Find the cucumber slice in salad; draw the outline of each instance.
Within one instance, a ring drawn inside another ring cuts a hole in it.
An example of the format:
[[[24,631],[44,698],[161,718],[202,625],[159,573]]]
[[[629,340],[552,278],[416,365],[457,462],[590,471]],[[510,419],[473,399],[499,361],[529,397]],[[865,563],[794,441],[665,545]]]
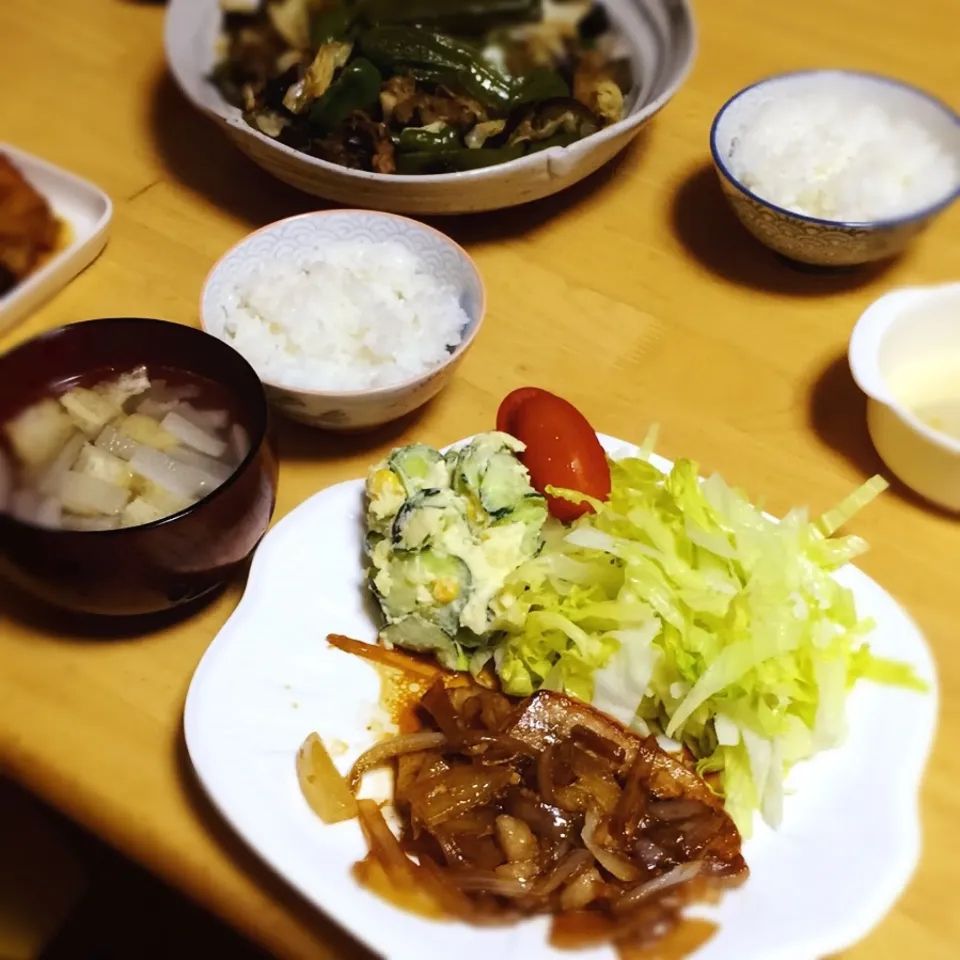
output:
[[[394,450],[387,461],[387,467],[397,475],[409,496],[430,488],[441,489],[448,487],[450,483],[448,466],[444,457],[436,450],[424,444],[414,444]]]
[[[374,580],[375,588],[378,581],[387,585],[376,591],[385,617],[391,623],[415,614],[432,623],[451,636],[459,630],[459,617],[470,596],[472,581],[470,570],[461,559],[427,548],[415,551],[396,551],[385,568],[387,577]]]
[[[538,554],[543,544],[543,535],[542,530],[548,515],[548,508],[546,498],[540,494],[533,492],[525,495],[512,510],[496,521],[495,525],[499,526],[508,523],[520,522],[526,526],[523,543],[524,551],[532,557]]]
[[[378,544],[385,539],[384,535],[374,530],[369,530],[364,539],[363,552],[368,559],[372,557]]]
[[[452,527],[466,522],[466,505],[453,491],[427,488],[410,497],[399,510],[393,522],[391,533],[392,542],[397,549],[414,550],[429,544],[435,539]]]
[[[496,520],[506,517],[518,508],[528,496],[534,492],[530,484],[527,471],[511,452],[503,451],[496,454],[489,459],[480,477],[479,498],[485,511]]]
[[[441,665],[452,671],[463,670],[465,659],[456,642],[435,624],[418,615],[413,614],[386,626],[380,632],[381,639],[390,644],[417,653],[432,654]]]
[[[505,434],[493,432],[477,437],[459,451],[453,473],[453,487],[456,492],[478,504],[488,516],[499,520],[513,510],[524,496],[534,492],[526,470],[516,457],[516,452],[522,448],[519,442]]]

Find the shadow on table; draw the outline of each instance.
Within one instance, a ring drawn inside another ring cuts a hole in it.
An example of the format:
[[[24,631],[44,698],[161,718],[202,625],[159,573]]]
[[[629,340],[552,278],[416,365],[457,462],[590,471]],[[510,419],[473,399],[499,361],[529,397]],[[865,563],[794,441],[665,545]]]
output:
[[[176,760],[180,781],[184,788],[185,798],[207,833],[238,870],[257,886],[296,917],[298,921],[311,931],[328,956],[353,960],[377,960],[376,956],[302,897],[255,854],[220,816],[204,792],[196,776],[181,729],[176,746]],[[255,917],[251,919],[245,934],[257,939],[258,931]],[[203,905],[216,912],[218,904],[215,897]],[[235,924],[236,917],[223,917],[230,925]],[[323,869],[323,863],[318,863],[318,869]]]
[[[151,106],[151,125],[156,148],[170,177],[255,227],[307,211],[333,208],[337,205],[294,189],[261,169],[238,149],[208,116],[203,115],[181,93],[171,75],[165,69],[156,81]],[[505,210],[456,216],[422,218],[464,245],[475,245],[523,234],[601,194],[619,174],[637,162],[649,137],[651,124],[647,124],[628,148],[588,178],[550,197]]]
[[[318,462],[348,458],[395,442],[404,432],[418,423],[435,400],[433,401],[397,420],[369,430],[354,432],[336,432],[324,430],[294,421],[278,413],[274,416],[273,429],[281,460],[306,460]]]
[[[682,183],[675,196],[672,214],[672,227],[676,236],[689,254],[713,274],[732,283],[768,292],[799,296],[823,296],[864,287],[878,280],[895,263],[895,259],[867,265],[853,270],[826,274],[807,271],[789,263],[765,247],[742,226],[724,197],[713,167],[706,164],[692,170]]]
[[[846,458],[865,477],[882,471],[884,466],[873,446],[867,429],[866,414],[866,398],[853,379],[845,354],[833,359],[819,374],[810,391],[807,406],[810,426],[823,443]]]
[[[826,446],[839,453],[866,479],[878,472],[890,482],[890,492],[905,502],[928,513],[956,521],[957,517],[926,501],[895,477],[885,465],[873,446],[867,427],[866,398],[853,379],[846,355],[840,355],[826,366],[815,381],[807,399],[809,424],[817,436]]]
[[[631,175],[633,168],[639,166],[646,152],[653,132],[653,120],[642,127],[636,138],[622,151],[588,177],[557,193],[522,205],[489,212],[423,219],[465,247],[473,247],[531,233],[548,223],[566,216],[575,216],[588,202],[599,200],[622,177]]]
[[[19,623],[26,625],[39,636],[57,641],[64,640],[87,641],[119,641],[141,638],[172,627],[196,615],[217,601],[230,584],[244,580],[247,574],[248,563],[244,563],[241,568],[234,572],[226,583],[199,598],[167,611],[155,614],[125,617],[99,616],[63,610],[34,598],[6,581],[0,579],[0,613]]]
[[[301,192],[267,174],[235,147],[213,121],[198,110],[183,96],[169,73],[164,69],[155,86],[151,106],[151,127],[157,151],[169,175],[189,189],[205,196],[212,202],[255,227],[296,214],[329,206],[323,201]]]

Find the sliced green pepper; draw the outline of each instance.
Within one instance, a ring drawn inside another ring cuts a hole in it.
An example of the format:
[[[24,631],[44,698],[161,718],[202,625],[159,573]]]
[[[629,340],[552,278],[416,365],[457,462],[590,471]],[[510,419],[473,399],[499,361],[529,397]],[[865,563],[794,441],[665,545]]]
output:
[[[525,154],[522,146],[485,149],[473,149],[465,148],[437,151],[424,151],[412,153],[402,153],[397,156],[397,173],[403,175],[420,175],[424,174],[458,172],[491,166],[517,159]]]
[[[433,131],[423,128],[406,128],[399,135],[397,142],[397,150],[402,153],[431,152],[437,152],[460,148],[462,145],[456,129],[448,126],[438,131]]]
[[[483,59],[479,51],[464,42],[445,35],[413,27],[385,26],[373,27],[360,35],[359,43],[362,54],[386,73],[406,73],[416,75],[417,69],[425,69],[439,76],[444,76],[470,96],[496,109],[509,109],[515,93],[514,83],[494,66]]]
[[[483,34],[494,28],[513,23],[536,22],[542,18],[542,0],[407,0],[403,4],[393,0],[361,0],[360,7],[364,19],[372,25],[389,24],[414,24],[430,26],[457,34]]]
[[[354,26],[357,18],[356,12],[342,7],[333,9],[315,12],[310,15],[310,35],[311,49],[316,50],[328,43],[346,39]]]
[[[515,94],[513,105],[517,106],[542,101],[570,97],[570,90],[568,84],[557,71],[544,67],[537,67],[532,70],[521,79]]]
[[[450,68],[431,67],[420,65],[410,65],[403,71],[419,82],[424,82],[442,86],[450,90],[467,92],[465,86],[460,80],[459,72]]]
[[[382,82],[382,75],[375,65],[363,58],[357,58],[344,67],[340,74],[323,95],[310,106],[309,122],[326,132],[336,129],[354,112],[371,110],[378,102]]]
[[[558,133],[546,139],[529,143],[527,153],[532,154],[558,146],[563,147],[567,146],[583,138],[577,133]]]

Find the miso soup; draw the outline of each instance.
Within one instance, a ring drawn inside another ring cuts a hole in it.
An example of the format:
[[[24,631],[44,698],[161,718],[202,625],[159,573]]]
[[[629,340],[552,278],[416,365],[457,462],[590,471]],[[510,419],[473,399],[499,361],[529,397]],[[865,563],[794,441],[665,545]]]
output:
[[[62,385],[29,405],[2,425],[0,461],[0,509],[26,522],[57,529],[80,531],[106,531],[156,522],[188,508],[221,487],[249,453],[249,439],[231,409],[230,400],[216,383],[178,371],[142,366],[125,372],[103,371]]]

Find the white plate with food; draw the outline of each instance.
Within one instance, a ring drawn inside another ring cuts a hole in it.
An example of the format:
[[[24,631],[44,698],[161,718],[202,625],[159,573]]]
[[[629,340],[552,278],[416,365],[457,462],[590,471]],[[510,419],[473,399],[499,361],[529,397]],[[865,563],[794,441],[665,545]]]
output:
[[[95,259],[105,246],[113,206],[108,196],[92,184],[57,166],[0,142],[0,322],[0,333],[16,324],[62,288]]]
[[[325,4],[319,14],[304,0],[171,0],[167,14],[164,45],[170,70],[187,99],[219,124],[240,149],[271,174],[301,190],[343,204],[402,213],[455,214],[504,208],[550,195],[584,178],[614,157],[676,93],[692,68],[696,46],[694,20],[687,0],[566,0],[562,3],[509,0],[495,4],[396,3],[373,0],[351,5]],[[419,38],[395,46],[396,34],[424,12],[423,30],[469,36],[469,42],[449,38],[425,52]],[[438,132],[445,138],[426,149],[409,149],[399,140],[407,128],[421,144]],[[569,51],[589,45],[591,58],[577,79]],[[337,23],[345,8],[361,18]],[[391,35],[373,37],[384,27]]]
[[[559,955],[557,930],[543,914],[493,926],[423,918],[370,892],[370,874],[354,871],[369,849],[357,821],[322,823],[300,791],[298,749],[316,731],[341,774],[364,752],[397,730],[383,704],[380,674],[364,659],[327,642],[332,633],[375,644],[382,620],[368,575],[387,616],[386,638],[409,647],[413,607],[428,648],[453,667],[497,672],[504,690],[524,696],[541,683],[548,691],[531,698],[561,697],[568,711],[592,709],[556,691],[575,693],[632,726],[615,737],[641,738],[665,768],[679,763],[674,735],[701,757],[700,771],[725,793],[727,810],[694,774],[696,802],[712,807],[714,831],[742,827],[749,879],[691,911],[718,926],[694,952],[699,960],[809,960],[842,950],[864,936],[891,907],[916,867],[920,844],[918,791],[937,720],[935,667],[921,632],[891,596],[845,560],[864,548],[857,538],[830,535],[881,486],[873,483],[813,524],[799,510],[775,524],[717,478],[698,484],[695,464],[669,461],[611,438],[599,437],[611,460],[611,499],[564,531],[545,511],[498,433],[458,444],[446,458],[424,446],[405,448],[362,480],[343,483],[314,495],[272,529],[257,552],[242,603],[207,651],[193,679],[185,709],[185,739],[198,776],[213,803],[253,849],[307,899],[384,957]],[[590,790],[582,768],[561,769],[537,753],[535,784],[547,768],[551,810],[578,809],[563,783],[588,792],[578,830],[553,849],[535,825],[541,858],[549,849],[594,886],[583,901],[543,886],[554,866],[512,855],[497,826],[496,860],[465,875],[444,846],[448,885],[468,894],[496,872],[493,899],[471,901],[478,911],[513,910],[535,887],[554,913],[579,907],[618,918],[642,900],[673,910],[681,890],[706,881],[703,852],[684,865],[668,842],[643,833],[617,855],[614,823],[629,787],[619,773],[603,773],[615,799]],[[682,816],[686,787],[669,815],[650,779],[644,823],[652,830]],[[458,552],[452,535],[478,503],[485,510],[480,540]],[[388,802],[393,782],[381,770],[364,778],[361,795]],[[653,557],[677,591],[653,590],[639,573]],[[576,928],[582,956],[613,956],[612,947]],[[419,815],[401,768],[399,822]],[[404,591],[413,553],[429,591]],[[477,638],[485,617],[499,618],[485,655]],[[344,780],[323,776],[326,804],[343,794]],[[499,553],[477,558],[476,543],[499,543]],[[513,531],[514,560],[503,554],[505,527]],[[586,615],[576,581],[594,589]],[[751,587],[728,591],[731,572]],[[508,744],[527,736],[511,721]],[[485,580],[498,570],[503,580],[498,591]],[[440,821],[427,818],[418,827],[425,835]],[[660,936],[653,920],[643,936]],[[614,636],[613,652],[597,653]],[[718,663],[729,669],[718,683]]]

